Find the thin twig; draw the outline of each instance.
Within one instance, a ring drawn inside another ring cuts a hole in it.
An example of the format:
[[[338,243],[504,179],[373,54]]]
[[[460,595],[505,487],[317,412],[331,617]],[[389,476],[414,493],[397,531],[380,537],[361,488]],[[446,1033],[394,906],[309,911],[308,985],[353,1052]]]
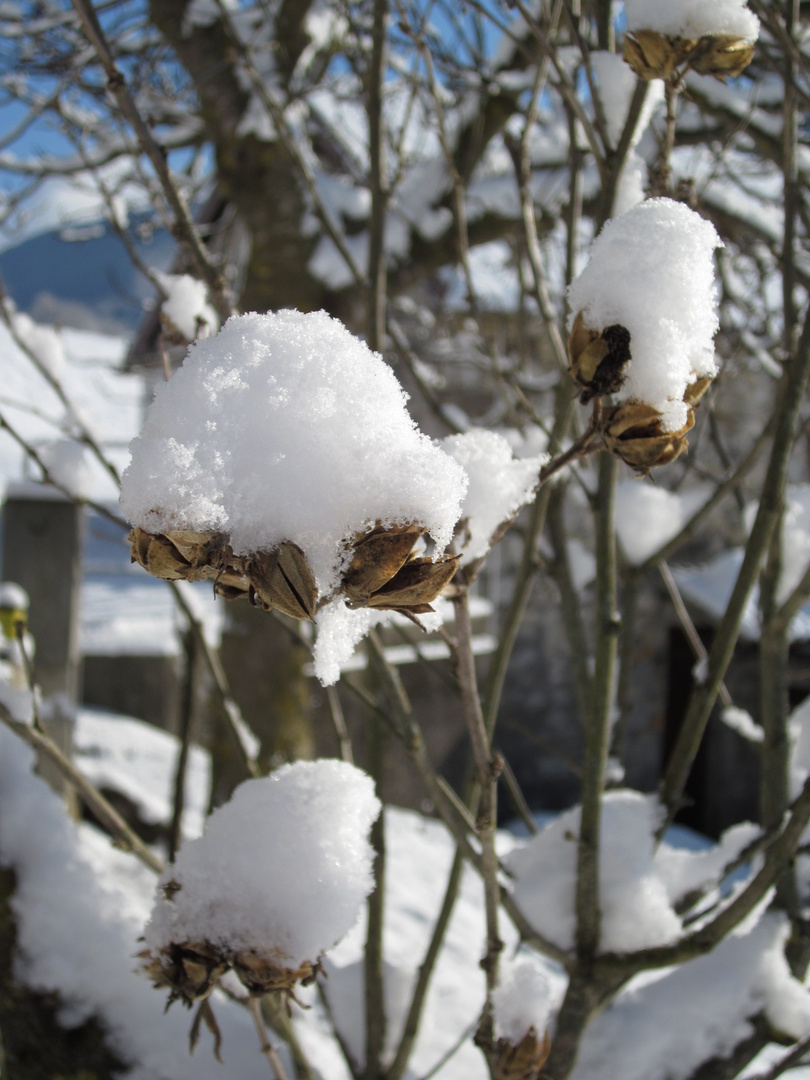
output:
[[[351,740],[337,689],[335,686],[327,686],[326,691],[330,714],[338,742],[338,746],[341,759],[353,765],[353,753]]]
[[[776,1080],[786,1072],[806,1063],[803,1060],[810,1049],[810,1035],[797,1042],[792,1049],[781,1057],[765,1072],[753,1074],[749,1080]]]
[[[61,383],[19,333],[14,320],[7,296],[0,285],[0,314],[12,338],[17,346],[25,355],[54,392],[65,409],[70,423],[74,426],[75,432],[74,439],[88,447],[96,459],[110,476],[117,487],[120,485],[120,477],[117,470],[104,453],[91,431],[78,415],[73,404],[67,396]]]
[[[261,1013],[261,1006],[259,997],[250,995],[248,999],[248,1009],[253,1020],[260,1044],[260,1050],[267,1060],[275,1080],[289,1080],[278,1053],[271,1041]]]
[[[530,835],[537,835],[540,831],[535,821],[512,768],[507,759],[501,755],[501,773],[514,808],[526,827]]]
[[[224,277],[211,261],[183,197],[173,178],[166,155],[158,144],[144,120],[121,72],[117,66],[111,49],[98,17],[89,0],[72,0],[73,7],[79,17],[83,30],[96,52],[107,76],[107,84],[121,111],[134,132],[141,148],[151,163],[160,182],[163,193],[174,215],[178,238],[187,250],[199,275],[209,288],[212,300],[223,320],[236,312],[228,296]]]
[[[193,633],[189,631],[184,637],[185,667],[181,704],[179,737],[180,743],[176,761],[173,785],[172,817],[170,826],[168,847],[169,861],[173,863],[180,845],[182,834],[182,818],[184,809],[186,776],[193,730],[194,710],[194,690],[196,671],[196,645]]]
[[[810,312],[808,312],[796,352],[786,370],[777,407],[777,417],[772,450],[759,507],[733,591],[716,633],[709,655],[706,681],[694,690],[662,782],[661,798],[668,811],[661,828],[661,836],[678,810],[684,787],[737,640],[746,603],[759,574],[761,564],[778,521],[790,455],[798,428],[802,401],[810,372]]]
[[[419,1079],[421,1080],[432,1080],[439,1072],[452,1058],[474,1032],[478,1024],[477,1020],[471,1024],[460,1034],[456,1040],[440,1058],[432,1068]]]
[[[699,663],[704,666],[708,660],[708,653],[689,615],[679,590],[666,561],[662,559],[658,564],[660,574],[668,593],[677,617],[693,651]],[[718,695],[724,707],[733,707],[733,701],[724,681],[720,686]]]
[[[492,756],[490,741],[478,693],[473,650],[468,591],[464,588],[453,598],[457,647],[457,672],[464,716],[473,752],[480,795],[477,819],[477,831],[480,843],[487,933],[487,949],[481,963],[486,975],[487,995],[477,1038],[488,1060],[492,1058],[493,1049],[492,1016],[492,996],[498,984],[499,955],[504,946],[499,931],[499,903],[498,862],[495,847],[497,820],[497,784],[500,762]]]

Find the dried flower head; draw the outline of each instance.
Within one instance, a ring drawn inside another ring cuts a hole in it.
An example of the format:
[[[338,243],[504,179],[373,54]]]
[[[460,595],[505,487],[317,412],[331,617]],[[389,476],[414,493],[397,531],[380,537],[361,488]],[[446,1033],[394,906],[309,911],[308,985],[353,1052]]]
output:
[[[639,77],[646,80],[669,79],[677,72],[682,72],[689,68],[702,75],[711,75],[719,79],[739,76],[752,61],[756,49],[751,42],[730,34],[706,35],[692,39],[666,35],[652,29],[639,29],[625,34],[624,59]]]
[[[416,427],[406,408],[407,396],[383,358],[324,313],[283,312],[234,316],[215,336],[193,344],[182,367],[157,390],[141,434],[132,445],[132,460],[122,479],[122,508],[135,527],[130,536],[132,558],[154,575],[171,580],[212,581],[216,594],[230,600],[245,597],[257,607],[309,621],[331,601],[416,614],[426,611],[455,571],[456,561],[441,556],[450,543],[468,482],[461,466]],[[422,535],[431,537],[434,558],[413,549]]]
[[[272,992],[282,994],[288,1009],[290,1000],[295,1000],[295,985],[307,986],[313,982],[320,968],[319,962],[306,961],[297,967],[285,966],[282,958],[274,959],[249,948],[237,951],[206,941],[168,944],[156,950],[145,949],[138,954],[143,969],[157,989],[169,989],[168,1006],[178,1000],[188,1008],[208,998],[220,980],[229,970],[233,971],[250,994],[259,997]]]
[[[426,530],[416,525],[401,527],[377,527],[356,537],[352,546],[352,558],[341,579],[341,593],[345,595],[350,608],[370,607],[379,610],[395,610],[415,615],[432,611],[430,605],[454,576],[460,557],[443,556],[436,560],[414,554],[414,546]]]
[[[550,1039],[546,1032],[539,1036],[532,1026],[516,1046],[503,1038],[498,1041],[496,1048],[498,1056],[494,1074],[496,1080],[537,1080],[550,1052]]]
[[[230,969],[230,961],[220,954],[220,950],[206,942],[172,943],[156,952],[146,949],[137,954],[142,967],[156,988],[170,990],[168,1005],[179,999],[189,1009],[194,1003],[205,999],[210,995],[220,979]]]
[[[269,552],[258,552],[245,556],[235,556],[226,534],[177,530],[154,535],[137,526],[130,533],[131,558],[153,575],[167,580],[213,581],[216,593],[229,601],[245,597],[265,611],[278,610],[298,620],[313,620],[321,602],[315,578],[301,547],[287,540]],[[434,559],[414,554],[414,546],[426,530],[420,525],[377,527],[356,535],[349,545],[350,560],[331,599],[343,596],[351,608],[368,607],[416,615],[432,611],[431,605],[455,574],[460,557],[441,556]]]
[[[664,430],[661,414],[652,406],[641,402],[629,401],[614,408],[606,419],[603,435],[606,448],[618,456],[641,475],[646,475],[651,468],[671,464],[687,447],[686,433],[695,425],[694,410],[689,407],[686,425],[675,431]]]
[[[595,397],[614,393],[619,390],[624,380],[623,370],[630,357],[630,332],[619,324],[610,325],[601,330],[590,329],[586,326],[583,311],[576,316],[568,343],[571,376],[584,389],[579,399],[583,405]]]

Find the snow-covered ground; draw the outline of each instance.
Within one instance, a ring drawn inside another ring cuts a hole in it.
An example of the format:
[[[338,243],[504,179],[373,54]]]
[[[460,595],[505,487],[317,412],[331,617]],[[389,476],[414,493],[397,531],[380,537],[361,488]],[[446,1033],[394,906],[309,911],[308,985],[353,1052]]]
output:
[[[186,1047],[192,1016],[178,1004],[164,1014],[165,995],[134,969],[140,938],[153,901],[154,876],[90,825],[70,823],[55,796],[31,771],[30,752],[4,728],[0,733],[0,859],[17,867],[19,888],[14,901],[20,929],[20,975],[34,986],[59,990],[65,1003],[65,1021],[73,1024],[94,1013],[102,1017],[120,1054],[135,1064],[127,1076],[143,1080],[251,1079],[263,1071],[256,1036],[245,1008],[216,991],[212,1004],[222,1032],[224,1069],[214,1060],[210,1038],[205,1033],[192,1059]],[[763,1007],[784,1026],[795,1029],[810,1018],[807,992],[786,976],[782,948],[785,926],[777,915],[753,917],[712,955],[673,971],[641,976],[590,1026],[575,1073],[576,1080],[679,1080],[706,1052],[723,1052],[747,1028],[748,1018]],[[395,1046],[417,968],[425,952],[455,848],[442,824],[409,812],[388,808],[385,818],[389,857],[386,879],[385,976],[390,1014],[389,1047]],[[407,1078],[416,1080],[430,1074],[445,1080],[485,1080],[485,1063],[469,1038],[483,1002],[484,980],[479,964],[485,933],[482,887],[477,875],[467,868],[433,981]],[[177,745],[174,739],[141,723],[110,714],[82,710],[77,728],[78,762],[99,784],[120,786],[151,820],[169,818],[169,794]],[[323,988],[347,1048],[360,1060],[363,1052],[362,961],[365,921],[362,911],[355,926],[329,954]],[[315,988],[298,992],[307,1009],[292,1004],[295,1031],[318,1077],[341,1080],[350,1076]],[[565,981],[556,966],[535,956],[514,967],[517,935],[505,919],[504,975],[517,988],[531,986],[546,1014],[558,1004]],[[662,865],[669,884],[692,880],[721,856],[679,829],[679,850],[667,847]],[[186,834],[190,838],[201,824],[208,774],[207,756],[198,749],[190,758]],[[664,901],[651,886],[656,872],[646,863],[631,906],[647,917]],[[505,832],[499,836],[500,853],[514,869],[531,857],[532,846]],[[539,847],[566,846],[562,818]],[[618,797],[624,816],[642,796]],[[630,829],[635,839],[647,809]],[[758,1065],[782,1052],[773,1046]],[[626,855],[638,862],[638,843]],[[808,1080],[810,1069],[792,1074]]]

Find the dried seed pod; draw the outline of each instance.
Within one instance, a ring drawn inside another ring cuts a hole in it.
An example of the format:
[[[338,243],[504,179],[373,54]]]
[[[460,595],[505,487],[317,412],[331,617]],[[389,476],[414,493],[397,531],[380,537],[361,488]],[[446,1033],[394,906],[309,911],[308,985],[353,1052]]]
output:
[[[676,431],[665,431],[662,426],[660,413],[648,404],[631,401],[616,407],[607,418],[603,434],[604,441],[607,449],[618,456],[639,473],[645,475],[651,468],[668,464],[675,460],[687,447],[686,433],[694,426],[694,411],[689,407],[686,424]]]
[[[689,58],[689,66],[700,75],[711,75],[722,81],[726,78],[739,76],[750,64],[755,54],[755,48],[753,44],[732,35],[708,35],[701,38],[696,44]]]
[[[250,582],[243,570],[234,565],[230,565],[218,573],[214,581],[214,593],[228,601],[249,597],[250,587]]]
[[[683,398],[684,403],[693,409],[698,406],[702,398],[710,386],[712,381],[712,377],[700,377],[686,388]]]
[[[170,988],[169,1004],[178,999],[189,1008],[196,1001],[207,998],[230,966],[228,959],[214,946],[207,942],[172,943],[155,954],[146,949],[139,954],[143,968],[152,980],[156,988]]]
[[[297,983],[307,986],[313,981],[320,967],[319,963],[304,962],[300,967],[292,969],[250,950],[244,950],[235,954],[232,960],[232,968],[244,986],[253,996],[261,996],[270,992],[280,992],[287,996],[294,998],[294,988]]]
[[[644,80],[668,79],[676,68],[680,67],[687,59],[696,42],[664,35],[656,31],[640,29],[625,34],[623,57],[637,75]]]
[[[165,534],[151,534],[136,526],[130,534],[132,558],[155,576],[169,580],[213,580],[215,593],[230,601],[244,596],[267,611],[276,609],[298,620],[313,620],[318,610],[319,591],[303,550],[291,541],[282,542],[273,551],[236,556],[224,534],[177,530]],[[339,588],[351,607],[371,607],[406,611],[415,614],[432,610],[429,606],[455,572],[459,559],[415,559],[412,553],[415,542],[426,532],[423,526],[413,525],[386,527],[379,526],[355,538],[352,557]]]
[[[129,534],[132,561],[141,564],[151,575],[167,580],[180,580],[197,581],[209,579],[215,576],[223,558],[224,537],[220,534],[195,532],[186,530],[173,531],[166,534],[151,534],[136,526]]]
[[[284,542],[271,552],[260,552],[245,560],[246,574],[252,589],[251,598],[266,610],[277,609],[296,619],[312,620],[316,612],[318,592],[315,581],[303,551],[294,543]]]
[[[363,603],[349,603],[348,607],[368,607],[380,610],[394,610],[414,615],[426,613],[434,609],[430,606],[453,577],[458,567],[461,556],[446,556],[435,561],[429,558],[414,558],[408,561],[390,581]]]
[[[584,388],[579,401],[584,405],[594,397],[617,392],[624,380],[623,368],[631,357],[629,330],[617,323],[598,331],[586,328],[583,313],[579,312],[576,317],[568,343],[571,376]]]
[[[665,35],[653,30],[635,30],[625,35],[623,58],[638,76],[646,80],[669,79],[678,68],[689,66],[699,74],[713,76],[721,80],[740,75],[751,62],[755,53],[754,44],[733,35],[705,35],[694,40]]]
[[[499,1040],[497,1046],[498,1057],[494,1075],[497,1080],[537,1080],[550,1052],[550,1040],[547,1032],[539,1036],[531,1026],[526,1034],[516,1046],[503,1039]]]
[[[377,527],[355,539],[352,559],[342,578],[341,590],[352,604],[361,605],[395,576],[409,558],[416,542],[426,531],[423,527],[415,525],[406,526]]]

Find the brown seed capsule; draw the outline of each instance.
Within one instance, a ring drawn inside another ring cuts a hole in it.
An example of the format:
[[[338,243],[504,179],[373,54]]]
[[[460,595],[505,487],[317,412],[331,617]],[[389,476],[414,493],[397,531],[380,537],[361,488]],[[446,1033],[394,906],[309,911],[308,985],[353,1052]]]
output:
[[[429,558],[411,558],[389,582],[363,603],[348,603],[349,608],[365,606],[379,610],[394,610],[413,615],[423,614],[432,611],[431,604],[451,580],[457,570],[461,556],[446,556],[435,561]]]
[[[319,967],[318,963],[313,964],[307,961],[299,967],[294,969],[286,967],[269,958],[262,956],[251,950],[244,950],[235,954],[232,960],[233,969],[246,989],[254,996],[261,996],[270,992],[281,992],[294,998],[294,987],[298,982],[305,986],[313,982]]]
[[[594,397],[614,393],[620,388],[624,380],[623,368],[631,357],[629,330],[617,323],[598,331],[586,328],[583,313],[579,312],[576,317],[568,343],[571,376],[584,388],[579,401],[584,405]]]
[[[648,404],[630,401],[617,407],[608,415],[603,433],[604,442],[608,450],[620,457],[638,473],[644,475],[652,468],[668,464],[675,460],[687,447],[686,433],[694,426],[694,411],[689,407],[686,424],[676,431],[665,431],[662,426],[660,413]]]
[[[669,79],[677,69],[689,67],[700,74],[713,76],[721,80],[740,75],[751,62],[755,52],[754,45],[733,35],[707,35],[694,39],[688,39],[664,35],[652,30],[635,30],[626,34],[623,55],[624,59],[639,77],[646,80]]]
[[[155,535],[135,526],[130,535],[132,558],[155,576],[169,580],[213,580],[215,593],[230,601],[245,596],[265,610],[278,610],[298,620],[313,620],[318,610],[319,591],[303,550],[291,541],[282,542],[274,550],[236,556],[224,534],[177,530]],[[429,605],[454,574],[459,559],[413,558],[413,546],[425,531],[423,526],[413,524],[404,526],[377,527],[354,538],[351,562],[344,573],[339,590],[353,609],[365,606],[405,611],[415,614],[432,610]]]
[[[317,609],[317,587],[303,551],[296,545],[290,542],[284,542],[271,552],[261,552],[251,556],[245,560],[246,575],[252,588],[251,599],[266,610],[277,609],[294,618],[304,620],[313,619]]]
[[[224,541],[222,534],[193,532],[186,530],[171,531],[165,534],[151,534],[136,526],[129,535],[132,561],[141,564],[151,575],[167,580],[201,581],[215,576],[223,557],[222,552]]]
[[[206,942],[171,943],[156,954],[147,949],[139,954],[144,969],[151,979],[156,988],[170,988],[169,1004],[178,999],[189,1008],[196,1001],[206,999],[212,992],[221,976],[228,970],[230,964],[217,948]]]
[[[686,388],[683,398],[684,403],[692,408],[696,408],[711,384],[713,378],[709,377],[700,377]]]
[[[739,76],[750,64],[755,54],[754,45],[732,35],[707,36],[701,38],[697,43],[689,58],[689,66],[699,74],[713,76],[721,81],[726,78]]]
[[[498,1057],[494,1075],[496,1080],[537,1080],[550,1052],[550,1040],[547,1032],[539,1037],[532,1026],[521,1041],[516,1046],[503,1039],[499,1040],[497,1046]]]
[[[395,576],[409,558],[416,542],[425,532],[425,528],[415,525],[403,526],[377,527],[355,539],[352,559],[342,578],[341,589],[351,603],[361,605]]]
[[[157,989],[170,989],[169,1005],[177,999],[190,1008],[194,1002],[203,1001],[209,997],[220,979],[231,968],[251,995],[260,996],[275,991],[295,1000],[294,987],[299,983],[306,986],[313,982],[320,968],[319,962],[306,961],[296,969],[284,966],[281,957],[273,958],[262,955],[253,950],[234,951],[203,941],[195,942],[171,943],[154,953],[147,949],[139,954],[143,969],[148,974]]]
[[[688,40],[666,36],[655,31],[641,29],[625,34],[623,57],[637,75],[644,80],[668,79],[676,68],[685,62],[694,43]]]

